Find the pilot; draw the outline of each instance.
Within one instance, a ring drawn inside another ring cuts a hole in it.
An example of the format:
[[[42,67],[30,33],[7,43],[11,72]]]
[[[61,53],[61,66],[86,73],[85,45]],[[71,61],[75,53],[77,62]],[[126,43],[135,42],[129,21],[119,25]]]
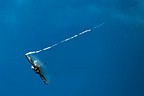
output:
[[[34,73],[39,74],[40,72],[39,68],[34,66],[31,66],[31,68],[36,72]]]

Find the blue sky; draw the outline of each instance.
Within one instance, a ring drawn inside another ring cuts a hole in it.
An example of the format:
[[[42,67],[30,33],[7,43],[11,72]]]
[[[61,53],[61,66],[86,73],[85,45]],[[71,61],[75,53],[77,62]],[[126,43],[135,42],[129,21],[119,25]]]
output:
[[[0,52],[1,65],[0,76],[1,74],[0,85],[0,96],[7,96],[11,95],[18,96],[59,96],[57,95],[64,96],[144,96],[144,76],[144,38],[144,12],[143,14],[144,2],[141,0],[109,0],[111,1],[103,0],[55,0],[0,0],[0,45],[1,43]],[[48,50],[34,55],[42,61],[47,63],[47,72],[49,75],[49,85],[47,86],[42,82],[38,75],[37,75],[31,70],[31,66],[24,55],[26,52],[42,49],[81,32],[87,29],[94,27],[102,23],[106,23],[104,25],[88,33]]]

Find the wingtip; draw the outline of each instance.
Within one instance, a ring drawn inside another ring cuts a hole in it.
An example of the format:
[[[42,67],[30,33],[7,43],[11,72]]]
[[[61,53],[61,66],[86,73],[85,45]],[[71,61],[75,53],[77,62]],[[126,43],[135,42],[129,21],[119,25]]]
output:
[[[45,84],[48,85],[48,81],[44,81]]]

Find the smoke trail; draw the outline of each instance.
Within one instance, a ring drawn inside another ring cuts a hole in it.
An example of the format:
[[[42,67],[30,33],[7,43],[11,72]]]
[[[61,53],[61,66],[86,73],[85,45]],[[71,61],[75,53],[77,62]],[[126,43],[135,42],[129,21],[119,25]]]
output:
[[[62,43],[66,42],[79,36],[91,31],[99,27],[100,27],[106,23],[102,23],[100,24],[99,25],[87,30],[83,31],[78,34],[75,35],[71,37],[66,39],[54,44],[51,46],[44,48],[41,50],[29,52],[24,55],[27,55],[34,54],[38,53],[42,51],[45,51],[54,47]]]

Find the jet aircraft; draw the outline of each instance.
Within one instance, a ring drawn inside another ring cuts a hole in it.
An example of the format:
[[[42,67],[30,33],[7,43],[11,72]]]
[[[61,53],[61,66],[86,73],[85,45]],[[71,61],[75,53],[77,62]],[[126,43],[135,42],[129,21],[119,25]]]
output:
[[[40,70],[41,67],[46,64],[45,62],[43,65],[37,64],[40,63],[36,60],[32,60],[32,58],[30,56],[26,55],[25,55],[28,60],[31,64],[32,65],[31,68],[36,72],[34,73],[39,74],[40,77],[47,86],[48,84],[48,82],[44,75],[43,76],[42,70]]]

